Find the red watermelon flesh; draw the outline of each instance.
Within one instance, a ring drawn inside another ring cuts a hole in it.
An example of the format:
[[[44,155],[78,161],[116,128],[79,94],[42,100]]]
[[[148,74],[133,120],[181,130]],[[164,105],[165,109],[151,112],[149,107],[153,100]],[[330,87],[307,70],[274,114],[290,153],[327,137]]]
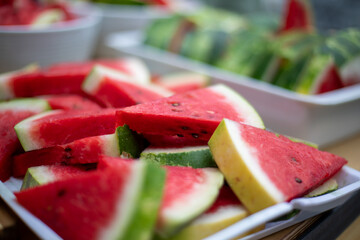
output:
[[[73,95],[69,94],[67,95],[47,95],[41,96],[38,98],[44,99],[49,103],[52,109],[73,110],[98,110],[102,108],[102,107],[93,101],[89,99],[79,95]]]
[[[60,71],[69,70],[73,69],[83,73],[85,78],[96,65],[101,65],[121,72],[132,78],[135,81],[141,83],[147,83],[151,80],[147,69],[145,65],[139,59],[133,58],[122,58],[120,59],[101,59],[92,61],[82,62],[77,62],[61,63],[52,65],[49,69],[49,71]]]
[[[209,142],[210,149],[215,160],[219,168],[223,173],[230,186],[242,202],[252,213],[269,206],[263,206],[270,203],[270,198],[273,204],[284,201],[288,201],[304,195],[319,186],[339,171],[347,162],[344,158],[335,155],[327,152],[324,152],[300,142],[293,142],[280,137],[274,133],[247,125],[237,123],[228,119],[224,119]],[[217,141],[223,142],[225,138],[230,140],[229,144],[221,144]],[[225,158],[224,152],[228,153]]]
[[[0,165],[0,181],[6,181],[10,177],[12,172],[11,165],[11,157],[21,146],[14,130],[14,126],[19,122],[33,115],[46,110],[50,109],[49,105],[45,101],[41,100],[29,100],[24,99],[22,100],[12,100],[14,101],[0,103]]]
[[[205,214],[214,213],[216,212],[220,209],[224,207],[233,206],[237,206],[242,205],[241,203],[229,186],[225,185],[220,189],[220,190],[219,194],[216,200],[212,205],[205,213]]]
[[[164,194],[162,204],[160,208],[157,224],[157,233],[163,237],[169,237],[179,231],[184,227],[192,220],[208,209],[215,200],[223,183],[223,176],[217,169],[211,168],[202,168],[194,169],[190,167],[168,166],[163,166],[166,170],[166,178]]]
[[[307,32],[311,32],[314,31],[313,21],[312,16],[312,12],[309,1],[307,0],[287,0],[285,7],[285,12],[283,18],[283,25],[281,29],[280,28],[280,32],[284,32],[292,30],[302,30]]]
[[[97,65],[96,65],[91,72],[82,86],[83,91],[96,99],[104,105],[103,106],[120,108],[142,103],[161,98],[171,95],[173,93],[164,89],[148,84],[140,84],[130,80],[126,75],[124,76],[114,73],[110,69]]]
[[[319,94],[335,90],[344,87],[343,81],[342,80],[339,74],[338,70],[334,64],[331,64],[331,65],[327,67],[321,75],[316,81],[315,85],[312,90],[314,94]]]
[[[136,81],[147,82],[149,81],[148,77],[147,70],[138,60],[129,60],[125,59],[123,60],[100,60],[96,62],[74,63],[66,63],[55,65],[49,68],[31,73],[22,74],[7,78],[6,87],[12,96],[17,97],[29,97],[52,94],[85,94],[81,89],[81,85],[96,63],[100,63],[123,73],[127,74]]]
[[[18,177],[24,176],[28,168],[43,165],[67,165],[82,164],[97,163],[99,159],[99,156],[104,155],[116,157],[120,155],[120,152],[117,137],[115,134],[95,136],[79,139],[67,144],[39,149],[31,151],[13,157],[13,176]]]
[[[73,110],[69,111],[57,110],[52,111],[45,114],[38,115],[21,122],[15,126],[15,129],[22,145],[25,151],[27,151],[54,146],[69,143],[78,139],[93,136],[111,134],[115,132],[115,115],[116,109],[101,109],[103,110],[89,111]]]
[[[110,227],[116,214],[121,214],[123,209],[119,209],[119,203],[125,201],[127,193],[126,187],[135,171],[133,165],[129,164],[124,164],[120,170],[117,168],[111,168],[101,171],[94,171],[74,178],[70,178],[22,191],[15,194],[19,203],[45,223],[64,239],[82,239],[86,240],[95,239],[102,239],[105,230]]]
[[[174,136],[158,135],[144,134],[145,139],[148,141],[151,147],[168,148],[179,148],[189,146],[202,146],[207,145],[207,141],[191,137],[191,138],[188,137]]]
[[[224,118],[229,118],[235,121],[241,122],[263,128],[263,122],[257,113],[248,102],[235,92],[226,86],[220,84],[209,87],[181,94],[177,94],[171,97],[159,99],[154,101],[121,109],[116,113],[117,123],[117,127],[126,124],[133,130],[143,134],[162,135],[175,136],[199,139],[200,140],[208,140],[220,122]]]

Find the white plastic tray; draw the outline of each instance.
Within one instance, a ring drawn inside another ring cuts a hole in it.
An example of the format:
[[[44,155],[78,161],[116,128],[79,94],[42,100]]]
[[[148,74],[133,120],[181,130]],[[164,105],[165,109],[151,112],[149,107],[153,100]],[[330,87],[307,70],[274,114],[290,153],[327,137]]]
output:
[[[320,196],[312,198],[299,198],[295,199],[290,202],[281,203],[270,207],[251,215],[229,227],[205,239],[208,240],[218,240],[233,239],[242,234],[261,225],[266,224],[263,230],[241,239],[259,239],[309,218],[336,207],[342,204],[352,196],[356,191],[360,189],[360,172],[349,167],[345,166],[335,177],[339,185],[339,189],[333,192]],[[0,180],[0,196],[5,202],[40,239],[50,239],[54,240],[61,239],[58,235],[38,219],[17,203],[13,192],[19,191],[21,184],[21,180],[12,178],[3,184]],[[272,221],[275,219],[295,209],[301,210],[298,214],[290,219],[285,221]]]
[[[319,95],[303,95],[243,76],[238,75],[200,62],[191,60],[181,56],[147,46],[142,44],[143,37],[141,31],[129,31],[125,32],[111,34],[107,39],[106,45],[113,50],[113,56],[121,56],[128,55],[140,57],[146,62],[151,70],[156,73],[161,74],[182,70],[189,70],[205,74],[211,77],[214,83],[224,83],[237,91],[245,97],[256,109],[263,119],[266,127],[280,133],[295,137],[301,138],[318,144],[322,147],[343,139],[360,131],[360,84]]]

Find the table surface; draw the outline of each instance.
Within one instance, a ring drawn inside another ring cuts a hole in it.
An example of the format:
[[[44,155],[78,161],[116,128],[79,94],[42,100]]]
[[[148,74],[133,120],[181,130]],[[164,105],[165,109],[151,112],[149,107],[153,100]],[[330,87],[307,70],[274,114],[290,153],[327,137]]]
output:
[[[333,224],[333,221],[338,221],[340,215],[342,224],[335,224],[331,227],[332,231],[327,231],[327,232],[336,234],[336,236],[331,236],[331,239],[346,240],[355,240],[360,239],[360,227],[359,229],[360,219],[359,215],[360,209],[360,203],[356,212],[348,206],[345,210],[346,202],[343,207],[324,213],[297,224],[267,237],[263,240],[273,240],[284,239],[288,240],[293,239],[299,239],[299,235],[303,239],[329,239],[329,234],[322,238],[311,236],[309,236],[309,232],[315,234],[318,232],[324,236],[324,228],[329,229],[329,224]],[[0,239],[37,239],[13,213],[0,200]],[[359,134],[333,145],[322,149],[323,150],[336,154],[345,158],[348,160],[348,166],[360,171],[360,132]],[[348,208],[348,220],[345,224],[342,216]],[[360,200],[360,191],[356,200],[356,201]],[[336,225],[343,228],[337,230]],[[15,238],[14,234],[17,234]]]

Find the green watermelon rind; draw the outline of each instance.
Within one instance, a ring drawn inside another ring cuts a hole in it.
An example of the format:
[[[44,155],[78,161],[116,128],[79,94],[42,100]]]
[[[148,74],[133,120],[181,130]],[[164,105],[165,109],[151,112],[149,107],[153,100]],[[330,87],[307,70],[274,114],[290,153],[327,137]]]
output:
[[[265,126],[260,116],[254,108],[246,99],[236,92],[230,88],[225,85],[221,84],[216,84],[218,85],[211,86],[210,89],[211,89],[217,93],[218,93],[225,97],[230,104],[234,107],[234,110],[237,110],[240,116],[242,116],[246,117],[244,123],[247,124],[260,128],[265,129]]]
[[[153,162],[157,163],[161,165],[178,166],[184,166],[196,168],[218,167],[213,159],[210,151],[208,146],[198,146],[196,147],[170,148],[152,148],[150,147],[146,149],[141,153],[140,158],[142,160]]]
[[[147,143],[145,139],[142,135],[137,133],[138,132],[132,131],[126,124],[123,126],[118,126],[115,132],[117,138],[116,143],[118,144],[119,154],[122,158],[138,158],[140,157],[140,153],[144,150],[147,145]]]
[[[186,198],[184,196],[175,203],[174,203],[163,212],[162,217],[163,223],[161,227],[157,227],[156,232],[160,237],[165,238],[173,236],[180,231],[189,223],[194,219],[199,216],[209,208],[213,203],[215,201],[224,182],[224,178],[222,174],[218,169],[212,168],[203,168],[204,173],[206,176],[205,181],[195,190],[188,194]]]
[[[136,203],[135,204],[136,208],[134,213],[131,219],[127,230],[121,239],[127,240],[128,239],[137,239],[142,240],[151,239],[156,223],[158,212],[159,211],[163,194],[163,190],[165,183],[165,177],[166,175],[165,170],[154,164],[146,163],[145,165],[146,167],[143,173],[143,185],[140,193]]]
[[[141,161],[135,161],[133,163],[131,176],[128,179],[122,194],[122,198],[119,202],[119,204],[110,225],[99,234],[99,239],[113,239],[126,240],[129,235],[134,235],[138,237],[133,239],[142,239],[139,237],[143,234],[147,236],[152,233],[152,229],[145,229],[151,225],[150,224],[144,228],[142,221],[154,213],[157,214],[155,203],[149,204],[155,208],[153,209],[145,209],[149,213],[142,212],[149,201],[148,197],[152,194],[157,197],[160,194],[153,191],[160,188],[165,182],[160,180],[162,171],[158,171],[159,176],[150,182],[147,183],[144,181],[149,180],[148,177],[153,168]],[[152,188],[151,191],[142,193],[145,186],[149,187],[149,184]],[[137,232],[132,228],[136,226]],[[141,202],[144,197],[144,203]],[[140,203],[141,208],[138,207]],[[157,185],[152,185],[153,183]],[[154,201],[160,200],[158,199]],[[155,214],[154,218],[156,218]]]
[[[4,102],[0,102],[0,111],[8,110],[19,111],[25,111],[42,112],[46,111],[51,110],[51,107],[46,100],[41,99],[27,98],[18,98],[20,99],[15,99],[8,101]]]
[[[30,151],[36,149],[42,148],[42,145],[37,142],[36,138],[34,138],[30,133],[31,128],[32,130],[32,125],[36,120],[49,116],[61,113],[64,110],[51,110],[53,111],[49,111],[37,114],[22,121],[15,125],[14,129],[22,146],[25,151]]]
[[[21,190],[24,190],[33,187],[48,183],[53,181],[54,180],[46,171],[48,167],[46,166],[36,166],[38,167],[34,167],[28,168],[28,169],[23,180],[22,187],[21,185]]]

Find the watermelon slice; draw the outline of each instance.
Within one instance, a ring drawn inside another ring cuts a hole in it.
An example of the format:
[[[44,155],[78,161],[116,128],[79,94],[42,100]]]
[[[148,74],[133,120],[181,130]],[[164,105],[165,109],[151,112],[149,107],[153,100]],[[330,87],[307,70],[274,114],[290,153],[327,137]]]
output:
[[[321,151],[305,144],[293,142],[279,137],[275,134],[262,129],[257,128],[247,125],[237,123],[228,119],[224,119],[214,133],[209,142],[210,149],[215,160],[219,168],[232,189],[243,204],[251,212],[256,212],[277,203],[290,200],[297,197],[302,196],[319,186],[338,172],[347,161],[344,159],[333,154]]]
[[[8,77],[0,81],[0,89],[6,89],[6,95],[13,97],[30,97],[42,95],[57,94],[84,94],[81,89],[81,86],[84,80],[91,70],[97,63],[114,69],[114,71],[119,71],[130,77],[136,81],[144,82],[148,83],[150,80],[147,70],[143,64],[138,60],[133,59],[129,60],[125,59],[123,60],[100,60],[96,62],[74,63],[66,63],[53,66],[47,69],[30,73],[13,76]]]
[[[97,163],[99,159],[99,156],[103,155],[117,157],[121,156],[119,140],[116,133],[112,134],[82,138],[66,144],[34,150],[13,157],[13,176],[18,177],[23,177],[28,168],[36,166],[47,165],[65,165],[84,164]]]
[[[199,216],[211,206],[215,200],[223,183],[223,177],[219,170],[212,168],[202,168],[194,169],[189,167],[169,166],[164,166],[167,173],[163,201],[159,213],[156,230],[157,234],[162,237],[168,237],[172,236],[178,232],[188,224],[192,220]]]
[[[132,79],[136,82],[144,84],[148,84],[150,81],[150,74],[148,69],[144,63],[140,59],[136,58],[128,57],[129,58],[113,59],[101,59],[92,61],[84,62],[79,62],[61,63],[53,65],[48,69],[51,71],[58,71],[70,69],[76,69],[84,73],[84,78],[88,75],[95,65],[100,65],[122,72]]]
[[[137,83],[128,78],[127,76],[114,71],[111,69],[98,65],[96,65],[86,79],[82,86],[82,90],[102,103],[104,106],[120,108],[142,103],[172,95],[173,93],[157,86],[148,84],[146,85]]]
[[[65,95],[49,95],[39,96],[40,99],[44,99],[48,102],[52,109],[73,110],[98,110],[102,108],[102,107],[93,101],[89,100],[89,99],[79,95],[74,95],[69,94]]]
[[[86,173],[93,168],[86,166],[68,166],[52,165],[50,166],[38,166],[29,168],[24,178],[22,183],[21,190],[25,190],[26,189],[56,181],[62,179],[72,178]]]
[[[36,64],[32,64],[25,67],[25,68],[10,72],[0,74],[0,100],[5,100],[10,99],[15,97],[12,91],[12,87],[9,83],[9,80],[16,76],[24,74],[33,72],[38,70],[39,68]]]
[[[152,233],[160,205],[165,176],[164,171],[156,166],[140,161],[123,161],[109,168],[93,171],[80,175],[22,191],[15,194],[18,202],[40,219],[56,232],[64,239],[87,239],[151,239]]]
[[[205,87],[210,84],[209,83],[210,79],[206,76],[205,75],[193,72],[178,72],[176,73],[168,74],[154,80],[154,83],[167,89],[175,93],[182,93],[193,90],[199,89]]]
[[[74,110],[70,111],[56,110],[41,114],[36,115],[21,122],[15,126],[15,130],[23,148],[26,151],[59,145],[71,142],[78,139],[87,137],[115,133],[115,115],[116,109],[101,109],[103,110],[91,111]]]
[[[185,240],[189,239],[194,240],[200,240],[205,238],[235,223],[248,216],[249,214],[247,210],[243,206],[236,196],[228,186],[224,185],[220,190],[220,192],[216,200],[212,206],[204,213],[197,218],[181,231],[173,237],[169,238],[169,240]]]
[[[313,15],[311,7],[310,2],[309,0],[287,0],[286,3],[285,8],[285,12],[283,18],[283,25],[279,31],[280,33],[292,30],[300,30],[308,32],[314,32]]]
[[[11,167],[11,157],[16,151],[16,150],[21,148],[19,141],[13,128],[19,122],[35,114],[49,110],[50,110],[50,106],[46,101],[38,99],[19,99],[0,103],[0,137],[1,135],[0,144],[0,180],[3,181],[7,180],[12,174]]]
[[[219,84],[213,86],[176,95],[166,98],[159,99],[154,101],[121,109],[116,114],[118,127],[127,124],[133,130],[144,134],[165,135],[193,138],[201,140],[208,140],[222,119],[226,118],[263,128],[264,128],[262,120],[252,106],[243,98],[234,91],[224,85]]]
[[[139,157],[142,150],[147,146],[145,140],[136,133],[132,131],[126,125],[123,127],[118,127],[115,133],[106,135],[88,137],[77,140],[70,143],[36,150],[30,151],[13,157],[13,176],[18,177],[23,177],[29,167],[44,165],[65,165],[86,164],[97,163],[101,155],[105,156],[129,158],[135,158]]]
[[[158,163],[162,165],[179,166],[189,166],[195,168],[217,167],[217,166],[213,159],[209,149],[207,145],[205,146],[186,147],[178,148],[157,148],[151,147],[147,148],[141,153],[140,158],[147,161],[152,161]]]

